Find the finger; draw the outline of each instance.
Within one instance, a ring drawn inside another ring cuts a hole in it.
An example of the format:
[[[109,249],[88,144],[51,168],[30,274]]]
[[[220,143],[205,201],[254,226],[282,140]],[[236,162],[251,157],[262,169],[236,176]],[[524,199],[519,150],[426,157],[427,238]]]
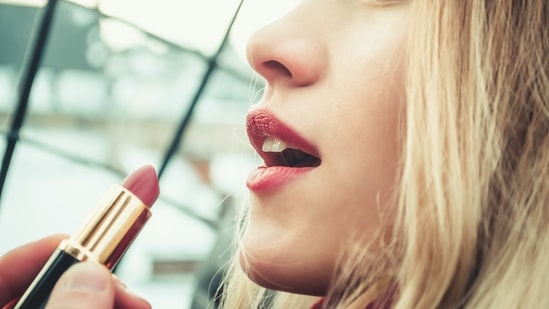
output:
[[[12,250],[4,255],[0,257],[0,308],[15,298],[20,297],[43,266],[46,261],[61,241],[68,237],[65,235],[54,235],[22,246]]]
[[[46,309],[67,309],[71,308],[88,309],[111,309],[114,307],[115,285],[108,269],[102,265],[92,262],[82,262],[72,266],[62,275],[52,291],[47,304]]]
[[[149,309],[153,307],[144,299],[133,293],[127,289],[126,285],[115,276],[113,275],[114,280],[115,284],[115,308],[121,308],[144,309]]]

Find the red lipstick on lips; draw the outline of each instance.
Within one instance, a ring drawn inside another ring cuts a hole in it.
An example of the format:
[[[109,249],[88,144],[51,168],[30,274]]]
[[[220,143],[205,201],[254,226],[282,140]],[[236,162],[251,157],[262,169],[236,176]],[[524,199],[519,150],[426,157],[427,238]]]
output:
[[[113,268],[133,241],[151,215],[150,208],[157,198],[159,194],[158,180],[155,170],[152,166],[148,165],[138,169],[129,175],[123,182],[121,186],[116,185],[111,186],[99,202],[96,210],[88,221],[74,234],[68,239],[61,242],[27,290],[13,309],[40,309],[45,307],[49,296],[55,284],[61,275],[72,265],[79,262],[90,260],[103,264],[109,269]]]
[[[292,128],[285,124],[269,111],[260,109],[250,112],[247,117],[247,133],[251,143],[266,164],[252,171],[247,180],[246,184],[249,189],[255,192],[273,190],[297,177],[310,171],[320,165],[321,161],[316,147],[298,134]],[[262,149],[264,143],[267,138],[273,138],[281,141],[289,147],[280,152],[267,152]]]

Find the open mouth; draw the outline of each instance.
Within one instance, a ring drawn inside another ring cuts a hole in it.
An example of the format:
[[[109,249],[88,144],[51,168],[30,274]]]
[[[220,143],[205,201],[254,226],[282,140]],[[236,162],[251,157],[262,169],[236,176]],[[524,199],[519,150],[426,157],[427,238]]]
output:
[[[265,109],[251,111],[247,116],[247,133],[252,145],[260,156],[264,161],[266,167],[312,168],[320,166],[321,160],[316,147],[298,134],[290,127],[282,122],[273,114]]]
[[[300,168],[298,167],[318,167],[321,163],[320,158],[305,152],[299,149],[290,147],[284,142],[278,139],[271,137],[267,137],[263,142],[261,155],[267,167],[280,166]]]

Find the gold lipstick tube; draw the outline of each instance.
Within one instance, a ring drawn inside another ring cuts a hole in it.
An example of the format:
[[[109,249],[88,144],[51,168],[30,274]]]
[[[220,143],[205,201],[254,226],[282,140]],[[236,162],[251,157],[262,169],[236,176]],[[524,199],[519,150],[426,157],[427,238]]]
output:
[[[72,265],[79,262],[90,260],[104,265],[110,269],[114,267],[141,230],[151,215],[150,208],[131,192],[121,186],[113,185],[107,191],[97,205],[91,217],[79,230],[66,240],[62,241],[33,282],[13,309],[31,309],[44,308],[50,293],[60,276]]]

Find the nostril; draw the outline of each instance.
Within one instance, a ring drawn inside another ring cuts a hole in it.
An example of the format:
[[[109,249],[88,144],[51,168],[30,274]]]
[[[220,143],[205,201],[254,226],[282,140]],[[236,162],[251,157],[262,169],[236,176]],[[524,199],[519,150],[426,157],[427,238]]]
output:
[[[301,36],[278,29],[270,28],[265,28],[251,37],[247,47],[247,59],[254,71],[264,78],[267,84],[271,86],[279,85],[285,87],[305,87],[313,84],[323,77],[324,70],[327,68],[328,63],[326,46],[323,41]]]
[[[266,78],[275,78],[279,77],[284,78],[292,78],[292,74],[290,70],[284,65],[281,62],[273,60],[271,60],[263,63],[264,68],[266,72],[264,73],[270,75]]]

